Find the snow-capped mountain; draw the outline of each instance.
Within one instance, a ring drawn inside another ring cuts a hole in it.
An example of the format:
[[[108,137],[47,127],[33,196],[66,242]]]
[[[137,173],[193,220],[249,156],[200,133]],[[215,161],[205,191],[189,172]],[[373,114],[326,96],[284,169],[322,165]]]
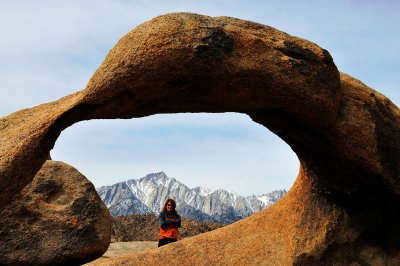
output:
[[[107,206],[113,216],[133,214],[158,214],[167,198],[173,198],[177,203],[177,211],[181,216],[186,217],[200,221],[213,221],[223,223],[231,223],[248,216],[265,208],[271,205],[281,198],[287,191],[281,190],[259,196],[252,195],[248,197],[244,197],[230,191],[223,189],[219,189],[214,191],[199,187],[191,189],[182,183],[173,178],[168,177],[164,172],[160,172],[147,175],[140,179],[133,179],[115,184],[110,186],[104,186],[97,189],[98,194]]]

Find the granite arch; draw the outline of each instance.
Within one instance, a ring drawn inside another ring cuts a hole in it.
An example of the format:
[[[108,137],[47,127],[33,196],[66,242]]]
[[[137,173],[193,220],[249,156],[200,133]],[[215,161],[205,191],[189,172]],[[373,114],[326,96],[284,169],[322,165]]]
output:
[[[159,113],[198,112],[237,112],[247,114],[256,122],[268,128],[286,142],[299,157],[301,168],[296,182],[284,199],[268,210],[215,232],[179,242],[170,247],[149,254],[132,256],[129,261],[153,263],[157,261],[181,258],[185,263],[216,262],[231,263],[246,262],[257,264],[268,262],[272,264],[367,263],[396,264],[400,259],[400,199],[400,111],[389,99],[353,78],[338,71],[330,54],[315,44],[263,25],[226,17],[213,18],[184,12],[157,17],[141,25],[123,37],[111,51],[83,90],[56,101],[14,113],[0,120],[1,149],[0,172],[1,187],[0,206],[5,206],[38,172],[62,130],[79,121],[91,119],[107,119],[141,117]]]

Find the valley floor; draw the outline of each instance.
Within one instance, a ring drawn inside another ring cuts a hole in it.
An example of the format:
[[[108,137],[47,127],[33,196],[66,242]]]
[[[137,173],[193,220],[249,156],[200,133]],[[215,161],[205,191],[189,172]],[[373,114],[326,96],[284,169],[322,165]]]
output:
[[[146,251],[157,247],[158,242],[156,241],[135,241],[131,242],[119,242],[111,243],[107,251],[106,251],[101,258],[84,265],[90,265],[107,260],[109,258],[111,258],[123,255],[129,253],[133,253]]]

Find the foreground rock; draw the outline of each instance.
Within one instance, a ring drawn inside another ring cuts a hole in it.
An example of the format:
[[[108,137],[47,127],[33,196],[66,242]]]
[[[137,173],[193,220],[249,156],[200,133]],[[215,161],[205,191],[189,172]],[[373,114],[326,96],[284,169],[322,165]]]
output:
[[[26,265],[57,264],[78,264],[92,260],[102,255],[108,248],[110,241],[111,218],[105,206],[96,193],[93,185],[81,174],[75,169],[64,163],[52,161],[46,161],[31,183],[15,196],[11,204],[1,210],[0,229],[0,264]]]
[[[235,112],[246,113],[256,122],[265,126],[284,140],[299,157],[301,168],[295,184],[282,200],[267,210],[231,225],[148,252],[113,261],[112,264],[155,265],[162,263],[201,264],[323,265],[328,264],[346,265],[350,264],[399,265],[400,259],[400,111],[389,99],[346,74],[339,73],[329,53],[315,44],[263,25],[226,17],[215,18],[185,13],[161,16],[141,25],[123,37],[107,56],[84,90],[57,101],[14,113],[0,120],[0,206],[6,206],[21,189],[29,183],[43,164],[61,131],[76,122],[89,119],[141,117],[159,113],[198,112]]]

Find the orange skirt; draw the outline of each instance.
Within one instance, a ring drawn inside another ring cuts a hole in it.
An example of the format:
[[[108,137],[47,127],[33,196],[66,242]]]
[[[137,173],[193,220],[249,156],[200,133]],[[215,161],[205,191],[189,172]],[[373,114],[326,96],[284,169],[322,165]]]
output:
[[[179,232],[178,228],[174,227],[170,227],[166,228],[160,228],[159,239],[166,238],[172,238],[178,240],[179,238]]]

